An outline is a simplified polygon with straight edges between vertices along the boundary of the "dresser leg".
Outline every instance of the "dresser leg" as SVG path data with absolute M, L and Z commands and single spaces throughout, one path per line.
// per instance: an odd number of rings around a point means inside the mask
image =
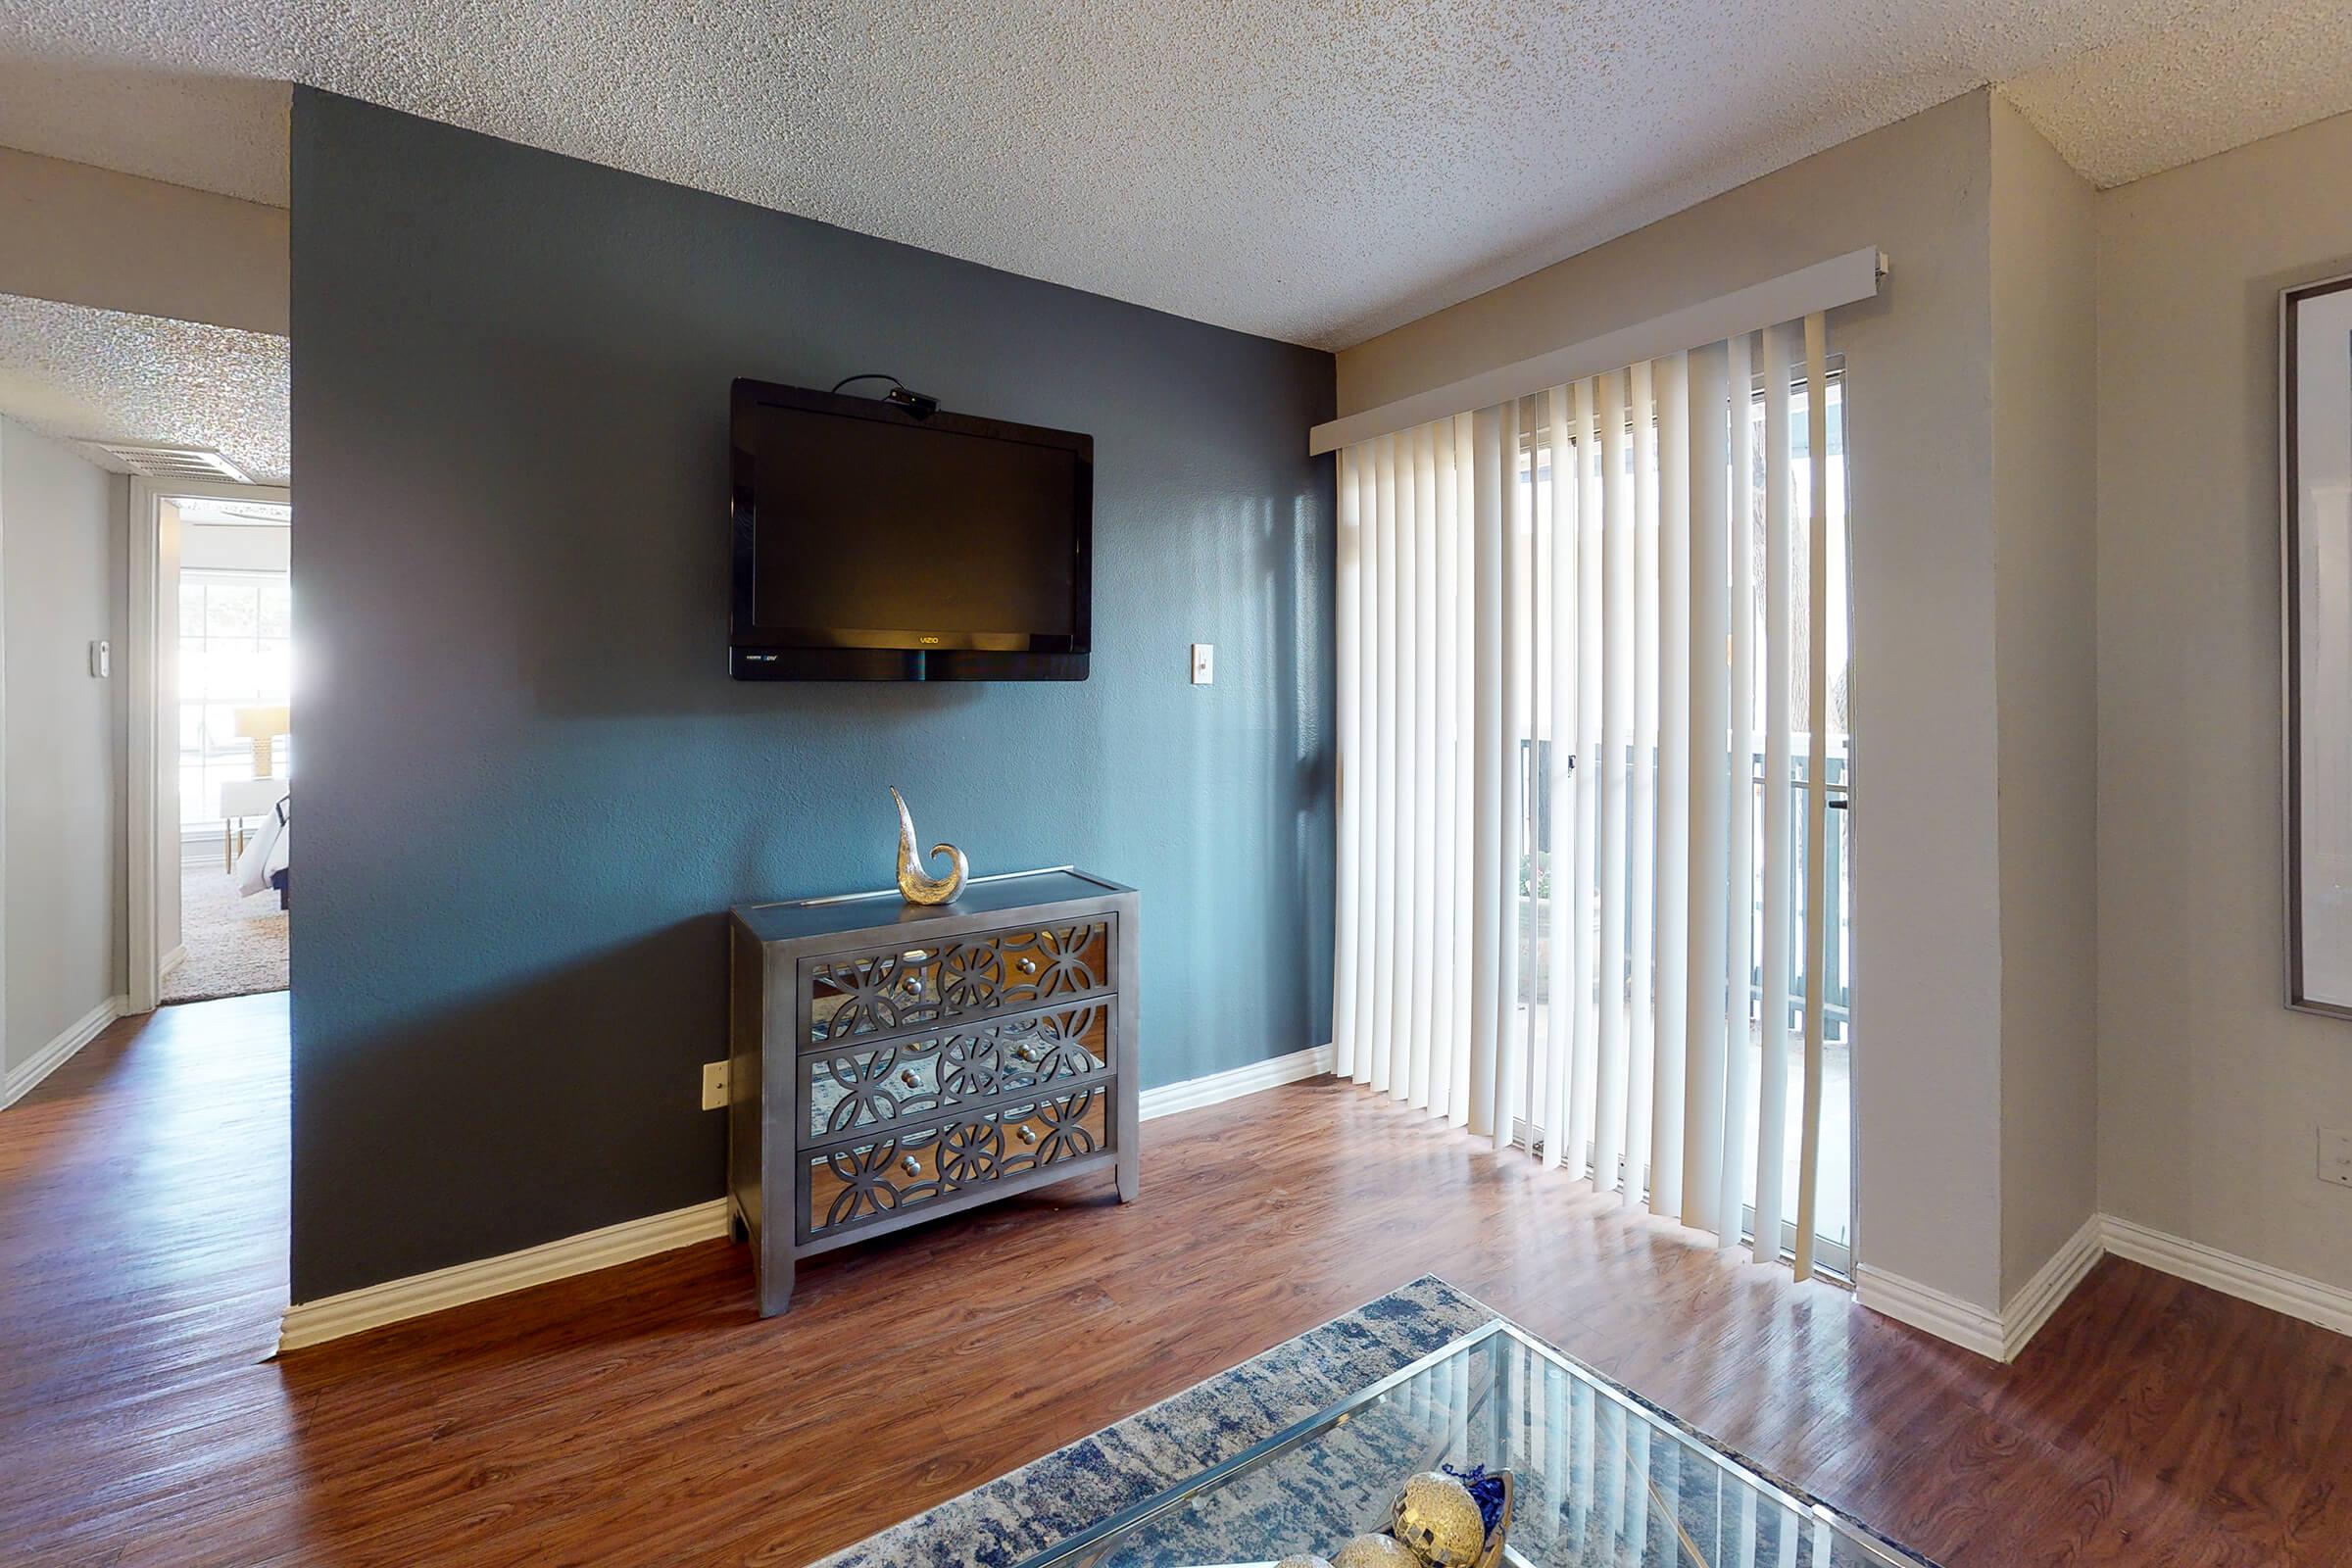
M 759 1271 L 757 1290 L 759 1300 L 759 1315 L 763 1318 L 779 1315 L 788 1309 L 795 1284 L 795 1261 L 789 1254 L 781 1257 L 768 1259 Z
M 1135 1202 L 1140 1191 L 1140 1152 L 1131 1144 L 1122 1149 L 1115 1162 L 1116 1185 L 1119 1200 L 1123 1203 Z

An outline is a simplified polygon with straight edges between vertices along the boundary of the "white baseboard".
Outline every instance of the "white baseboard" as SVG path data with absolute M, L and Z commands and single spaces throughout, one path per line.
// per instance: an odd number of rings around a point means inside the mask
M 158 971 L 159 981 L 170 976 L 187 957 L 187 950 L 183 944 L 174 947 L 164 956 L 159 964 Z
M 2334 1332 L 2352 1335 L 2352 1292 L 2111 1215 L 2102 1216 L 2102 1243 L 2106 1251 Z
M 528 1287 L 607 1267 L 729 1233 L 730 1200 L 721 1200 L 612 1226 L 492 1258 L 466 1263 L 293 1305 L 283 1315 L 278 1349 L 288 1351 Z M 1325 1073 L 1331 1069 L 1332 1050 L 1327 1044 L 1235 1069 L 1141 1093 L 1139 1114 L 1145 1119 L 1207 1105 Z
M 1328 1043 L 1221 1072 L 1140 1092 L 1139 1116 L 1143 1121 L 1200 1107 L 1329 1073 L 1333 1064 L 1333 1049 Z
M 310 1347 L 356 1333 L 728 1235 L 731 1201 L 720 1199 L 675 1210 L 617 1224 L 495 1257 L 465 1263 L 290 1306 L 282 1318 L 279 1352 Z
M 2103 1217 L 2093 1213 L 1997 1313 L 1924 1284 L 1863 1264 L 1857 1269 L 1856 1294 L 1860 1304 L 1994 1361 L 2012 1362 L 2102 1255 Z
M 2094 1214 L 1996 1314 L 1916 1282 L 1862 1265 L 1856 1285 L 1860 1304 L 2003 1363 L 2014 1360 L 2099 1260 L 2110 1253 L 2334 1332 L 2352 1335 L 2352 1292 L 2108 1214 Z
M 2010 1298 L 2005 1308 L 1994 1313 L 1933 1287 L 1862 1264 L 1853 1281 L 1853 1298 L 1866 1307 L 1993 1361 L 2014 1361 L 2103 1255 L 2103 1215 L 2092 1215 Z
M 2010 1299 L 2001 1313 L 2001 1353 L 1996 1357 L 2004 1362 L 2013 1361 L 2103 1255 L 2104 1216 L 2093 1213 L 2079 1229 Z
M 1859 1304 L 1995 1361 L 2006 1359 L 2001 1316 L 1929 1286 L 1863 1264 L 1856 1267 L 1856 1298 Z
M 128 1004 L 128 997 L 119 996 L 107 999 L 46 1044 L 24 1064 L 7 1072 L 4 1088 L 0 1088 L 0 1110 L 12 1105 L 58 1069 L 108 1025 L 124 1014 Z

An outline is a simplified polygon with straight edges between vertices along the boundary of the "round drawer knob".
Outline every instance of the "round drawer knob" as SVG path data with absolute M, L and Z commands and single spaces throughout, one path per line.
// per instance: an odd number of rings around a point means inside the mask
M 1033 975 L 1037 972 L 1038 966 L 1037 961 L 1030 957 L 1024 957 L 1018 960 L 1017 966 L 1020 972 L 1025 975 Z
M 915 1087 L 919 1082 L 918 1075 L 911 1069 L 911 1068 L 902 1070 L 900 1076 L 903 1083 L 909 1088 Z
M 925 983 L 922 977 L 918 975 L 908 977 L 906 982 L 906 989 L 909 994 L 918 996 L 922 994 L 925 988 Z
M 1036 1140 L 1036 1131 L 1031 1126 L 1024 1124 L 1018 1130 L 1018 1137 L 1023 1144 L 1034 1144 Z
M 902 1166 L 907 1175 L 911 1176 L 919 1173 L 921 1166 L 920 1161 L 916 1156 L 909 1154 L 901 1161 Z
M 1019 1058 L 1026 1062 L 1034 1062 L 1037 1058 L 1037 1053 L 1035 1047 L 1023 1046 L 1017 1050 L 1016 1054 Z

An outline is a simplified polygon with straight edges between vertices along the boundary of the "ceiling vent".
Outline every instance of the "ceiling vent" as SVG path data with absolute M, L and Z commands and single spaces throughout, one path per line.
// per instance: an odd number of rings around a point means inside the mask
M 224 480 L 241 484 L 252 484 L 251 477 L 216 450 L 107 442 L 86 442 L 89 449 L 139 475 L 168 480 Z

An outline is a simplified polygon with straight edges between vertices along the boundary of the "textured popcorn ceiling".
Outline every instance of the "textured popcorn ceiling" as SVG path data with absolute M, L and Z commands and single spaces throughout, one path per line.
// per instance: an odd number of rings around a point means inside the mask
M 2021 105 L 2077 167 L 2111 184 L 2352 106 L 2352 27 L 2344 0 L 2256 0 L 2228 8 L 2168 0 L 13 0 L 0 14 L 0 142 L 274 203 L 285 200 L 283 86 L 298 79 L 489 132 L 1203 319 L 1325 347 L 1349 344 L 1985 81 L 2018 82 Z
M 2004 85 L 2007 95 L 2080 172 L 2106 187 L 2352 109 L 2352 2 L 2313 4 L 2305 0 L 2235 0 L 2232 4 L 2179 7 L 2165 27 L 2143 29 L 2057 68 L 2034 72 Z M 2113 134 L 2117 123 L 2130 123 L 2132 135 Z
M 288 342 L 282 337 L 0 294 L 0 413 L 42 434 L 69 440 L 107 440 L 213 448 L 259 481 L 283 484 L 289 476 Z

